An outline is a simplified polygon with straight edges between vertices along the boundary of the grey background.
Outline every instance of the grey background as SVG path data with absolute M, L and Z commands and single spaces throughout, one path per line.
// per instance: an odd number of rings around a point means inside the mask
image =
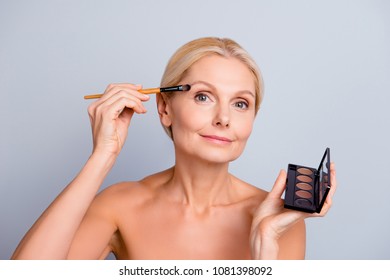
M 265 98 L 251 137 L 243 155 L 231 165 L 231 173 L 259 187 L 270 190 L 279 170 L 286 167 L 289 162 L 317 167 L 325 148 L 329 146 L 337 167 L 339 188 L 334 199 L 334 206 L 325 218 L 307 220 L 307 259 L 390 259 L 390 228 L 389 137 L 390 40 L 390 2 L 377 0 L 357 1 L 229 1 L 225 0 L 169 1 L 14 1 L 0 1 L 0 259 L 8 259 L 24 234 L 53 199 L 74 177 L 86 161 L 91 151 L 90 127 L 86 109 L 89 103 L 81 98 L 86 94 L 102 92 L 108 83 L 123 82 L 142 83 L 146 88 L 158 85 L 167 60 L 178 47 L 190 40 L 204 36 L 232 37 L 252 54 L 262 70 L 265 82 Z M 147 104 L 148 114 L 134 118 L 125 147 L 112 171 L 101 188 L 119 181 L 138 179 L 171 166 L 174 159 L 172 145 L 160 126 L 153 99 Z

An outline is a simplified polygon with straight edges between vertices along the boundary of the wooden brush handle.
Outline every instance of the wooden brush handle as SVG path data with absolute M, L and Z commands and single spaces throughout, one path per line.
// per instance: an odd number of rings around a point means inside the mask
M 158 93 L 160 92 L 160 88 L 150 88 L 148 89 L 143 89 L 137 90 L 140 92 L 144 94 L 149 94 Z M 95 94 L 91 95 L 88 95 L 84 96 L 84 99 L 95 99 L 99 98 L 103 96 L 103 94 Z

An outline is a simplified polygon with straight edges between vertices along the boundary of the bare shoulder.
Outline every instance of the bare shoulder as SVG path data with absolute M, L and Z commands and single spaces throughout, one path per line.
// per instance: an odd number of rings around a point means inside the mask
M 240 201 L 245 202 L 253 206 L 254 207 L 256 207 L 264 200 L 268 194 L 268 191 L 262 189 L 258 187 L 248 183 L 238 178 L 233 175 L 231 175 L 232 181 L 239 200 Z
M 109 206 L 112 210 L 117 209 L 122 207 L 120 206 L 125 206 L 129 207 L 147 203 L 147 202 L 156 198 L 158 187 L 164 184 L 168 177 L 166 174 L 170 172 L 167 170 L 149 176 L 139 181 L 132 181 L 120 182 L 112 185 L 108 187 L 99 193 L 95 199 L 94 203 L 102 206 L 103 207 Z
M 232 181 L 234 186 L 236 186 L 236 189 L 244 196 L 249 196 L 265 198 L 265 197 L 268 193 L 268 192 L 258 187 L 248 183 L 238 178 L 233 175 L 231 175 Z

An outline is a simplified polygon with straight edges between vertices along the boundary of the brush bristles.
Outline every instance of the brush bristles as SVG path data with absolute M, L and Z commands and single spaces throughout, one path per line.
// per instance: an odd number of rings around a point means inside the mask
M 188 84 L 184 85 L 182 85 L 182 89 L 180 90 L 185 91 L 189 91 L 191 88 L 192 87 Z
M 162 87 L 160 88 L 160 92 L 168 92 L 183 91 L 187 91 L 191 88 L 190 85 L 186 84 L 187 85 L 181 85 L 169 87 Z

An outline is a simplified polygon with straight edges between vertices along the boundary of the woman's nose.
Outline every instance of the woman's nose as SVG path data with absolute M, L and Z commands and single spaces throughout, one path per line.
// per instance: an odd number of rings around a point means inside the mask
M 230 111 L 228 106 L 226 105 L 221 105 L 217 106 L 213 123 L 215 126 L 222 127 L 229 127 L 230 123 Z

